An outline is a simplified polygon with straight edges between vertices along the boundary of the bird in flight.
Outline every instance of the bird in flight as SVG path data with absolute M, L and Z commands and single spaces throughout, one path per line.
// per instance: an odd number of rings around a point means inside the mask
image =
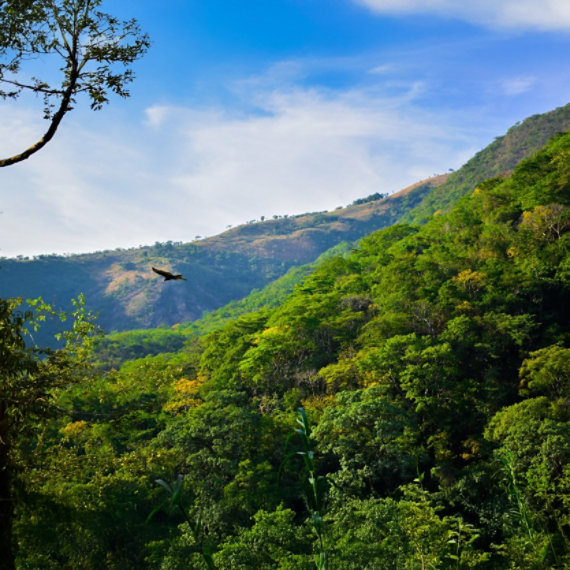
M 173 280 L 187 280 L 180 274 L 173 274 L 165 270 L 159 269 L 152 267 L 152 271 L 164 277 L 164 281 Z

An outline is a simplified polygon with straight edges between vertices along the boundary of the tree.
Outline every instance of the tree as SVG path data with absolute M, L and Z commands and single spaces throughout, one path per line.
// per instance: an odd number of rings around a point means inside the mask
M 87 359 L 92 347 L 91 337 L 95 329 L 92 319 L 83 306 L 83 297 L 74 302 L 77 310 L 72 314 L 73 322 L 72 329 L 62 334 L 66 341 L 64 348 L 53 350 L 27 346 L 26 339 L 28 329 L 33 328 L 48 315 L 58 316 L 65 321 L 66 315 L 56 315 L 52 309 L 40 301 L 29 301 L 36 310 L 36 314 L 20 311 L 20 300 L 0 300 L 0 550 L 2 554 L 1 568 L 10 569 L 14 567 L 14 554 L 12 542 L 12 529 L 15 501 L 13 493 L 15 475 L 27 459 L 19 447 L 19 442 L 26 438 L 33 438 L 33 433 L 40 429 L 43 422 L 56 413 L 54 398 L 58 390 L 67 386 L 83 375 L 87 369 Z
M 18 409 L 15 404 L 17 399 L 15 385 L 20 378 L 24 379 L 37 371 L 38 362 L 25 348 L 25 344 L 21 332 L 25 321 L 24 316 L 14 314 L 16 308 L 14 302 L 0 300 L 0 363 L 2 395 L 0 399 L 0 547 L 3 553 L 4 563 L 5 568 L 12 568 L 14 564 L 13 555 L 11 547 L 11 534 L 14 506 L 11 495 L 11 461 L 12 431 L 16 422 L 15 415 Z
M 136 20 L 122 21 L 99 10 L 102 0 L 5 0 L 0 3 L 0 97 L 15 99 L 25 92 L 31 92 L 44 98 L 44 118 L 49 121 L 49 127 L 41 138 L 19 154 L 0 160 L 0 168 L 23 161 L 41 149 L 53 138 L 63 118 L 74 106 L 79 95 L 83 93 L 87 95 L 93 110 L 99 110 L 107 102 L 111 92 L 124 98 L 130 96 L 126 86 L 133 80 L 133 73 L 129 66 L 146 52 L 150 44 L 148 36 L 141 31 Z M 58 63 L 61 74 L 59 84 L 36 77 L 31 77 L 22 69 L 22 65 L 40 57 L 49 64 Z M 52 65 L 47 65 L 45 73 L 49 78 L 52 73 Z
M 232 536 L 228 538 L 215 555 L 215 561 L 220 569 L 244 570 L 254 567 L 260 569 L 284 568 L 311 569 L 315 567 L 311 562 L 310 549 L 311 536 L 307 527 L 295 524 L 295 512 L 280 505 L 272 513 L 261 509 L 252 517 L 254 522 L 252 528 L 241 528 Z

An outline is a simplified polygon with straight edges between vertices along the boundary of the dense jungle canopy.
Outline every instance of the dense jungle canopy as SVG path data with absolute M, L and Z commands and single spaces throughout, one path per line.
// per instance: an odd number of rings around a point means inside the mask
M 2 382 L 11 387 L 2 395 L 0 425 L 10 428 L 3 437 L 3 471 L 10 474 L 12 546 L 17 568 L 164 568 L 271 569 L 568 568 L 570 560 L 570 134 L 562 134 L 517 167 L 511 177 L 486 180 L 447 213 L 437 213 L 423 226 L 399 224 L 366 236 L 351 254 L 326 258 L 279 306 L 248 313 L 172 352 L 127 362 L 105 373 L 90 366 L 91 321 L 80 309 L 66 347 L 42 356 L 22 345 L 27 318 L 13 305 L 3 307 L 0 350 L 16 346 L 17 361 L 2 365 Z M 40 394 L 31 389 L 34 377 L 46 380 Z

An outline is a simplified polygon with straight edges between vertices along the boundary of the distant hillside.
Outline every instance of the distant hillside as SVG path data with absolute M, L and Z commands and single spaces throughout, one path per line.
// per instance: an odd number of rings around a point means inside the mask
M 119 368 L 124 361 L 154 355 L 176 352 L 193 338 L 203 336 L 222 327 L 231 320 L 252 312 L 276 307 L 284 301 L 303 280 L 315 270 L 322 261 L 333 256 L 346 256 L 352 251 L 353 245 L 348 242 L 343 242 L 321 254 L 315 261 L 289 269 L 284 275 L 269 283 L 261 289 L 255 289 L 242 299 L 231 301 L 227 304 L 212 311 L 205 312 L 200 319 L 181 323 L 169 328 L 161 327 L 114 332 L 106 335 L 98 341 L 96 349 L 96 359 L 102 369 Z
M 439 210 L 447 210 L 460 198 L 475 188 L 477 184 L 488 178 L 505 176 L 511 173 L 521 160 L 531 156 L 546 144 L 556 133 L 570 131 L 570 103 L 548 113 L 534 115 L 510 128 L 504 136 L 498 137 L 489 145 L 479 152 L 460 169 L 450 175 L 446 181 L 428 193 L 419 205 L 402 216 L 401 222 L 422 223 Z
M 32 259 L 1 259 L 0 264 L 0 297 L 42 298 L 58 308 L 67 309 L 70 305 L 70 299 L 84 292 L 89 307 L 99 314 L 99 323 L 107 331 L 155 327 L 196 320 L 206 311 L 212 311 L 232 301 L 245 297 L 254 289 L 259 289 L 284 274 L 291 268 L 314 261 L 319 255 L 343 241 L 353 242 L 374 230 L 391 225 L 409 209 L 417 205 L 428 192 L 445 180 L 444 176 L 429 179 L 388 197 L 372 199 L 330 212 L 321 212 L 285 217 L 239 226 L 214 237 L 190 243 L 157 243 L 153 246 L 70 256 L 42 255 Z M 152 266 L 175 270 L 189 278 L 186 282 L 165 282 L 151 271 Z

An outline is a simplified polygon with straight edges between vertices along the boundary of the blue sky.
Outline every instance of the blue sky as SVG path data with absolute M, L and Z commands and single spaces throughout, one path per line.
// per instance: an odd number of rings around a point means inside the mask
M 107 0 L 106 10 L 123 18 L 136 17 L 153 42 L 149 53 L 135 65 L 136 77 L 129 100 L 114 100 L 99 113 L 80 105 L 67 116 L 54 140 L 42 151 L 21 164 L 0 170 L 0 256 L 83 252 L 151 244 L 157 241 L 189 241 L 259 217 L 333 209 L 375 192 L 393 192 L 426 177 L 458 167 L 518 121 L 568 103 L 570 99 L 570 2 L 566 0 L 480 0 L 470 3 L 453 0 L 163 0 Z M 11 155 L 32 143 L 44 129 L 40 101 L 0 102 L 0 154 Z

